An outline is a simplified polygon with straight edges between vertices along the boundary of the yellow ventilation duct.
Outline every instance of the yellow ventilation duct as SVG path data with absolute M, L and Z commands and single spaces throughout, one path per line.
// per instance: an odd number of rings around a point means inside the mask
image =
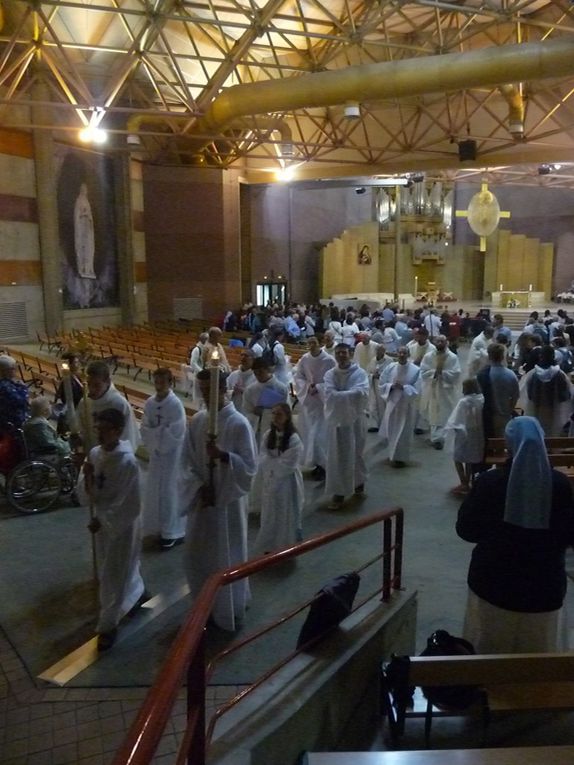
M 491 47 L 465 53 L 455 53 L 351 67 L 342 70 L 316 73 L 290 78 L 238 85 L 225 89 L 215 98 L 204 115 L 191 127 L 190 136 L 196 136 L 193 149 L 199 153 L 209 144 L 209 136 L 219 135 L 236 120 L 242 117 L 354 102 L 372 101 L 434 93 L 458 91 L 475 87 L 505 86 L 510 82 L 529 81 L 574 75 L 574 42 L 572 38 L 564 38 L 559 40 Z

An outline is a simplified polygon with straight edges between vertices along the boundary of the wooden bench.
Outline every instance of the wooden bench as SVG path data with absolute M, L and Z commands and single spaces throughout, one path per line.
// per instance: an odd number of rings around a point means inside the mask
M 544 440 L 550 463 L 554 467 L 570 467 L 574 466 L 574 438 L 566 437 L 549 437 Z M 493 465 L 505 464 L 504 463 L 508 457 L 506 446 L 506 442 L 504 438 L 488 438 L 486 444 L 486 464 Z
M 428 748 L 433 717 L 481 714 L 484 740 L 492 713 L 513 711 L 554 710 L 574 710 L 574 653 L 477 655 L 426 657 L 395 657 L 383 667 L 381 685 L 382 707 L 389 723 L 391 739 L 395 745 L 404 731 L 406 719 L 412 717 L 425 718 L 425 740 Z M 436 708 L 425 699 L 419 689 L 424 686 L 477 686 L 477 703 L 465 710 Z
M 306 753 L 303 757 L 301 765 L 542 765 L 571 765 L 574 761 L 574 745 L 558 746 L 510 747 L 483 749 L 464 749 L 429 751 L 339 752 Z

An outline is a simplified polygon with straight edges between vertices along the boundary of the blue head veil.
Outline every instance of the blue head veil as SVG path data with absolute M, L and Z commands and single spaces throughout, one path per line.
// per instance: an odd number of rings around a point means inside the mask
M 552 497 L 552 474 L 544 442 L 544 433 L 537 419 L 527 416 L 520 416 L 511 420 L 506 427 L 505 434 L 507 445 L 512 455 L 512 464 L 506 494 L 504 521 L 508 523 L 528 529 L 549 529 Z

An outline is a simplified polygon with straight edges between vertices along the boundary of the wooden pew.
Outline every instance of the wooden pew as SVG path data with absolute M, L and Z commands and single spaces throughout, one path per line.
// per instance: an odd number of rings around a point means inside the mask
M 574 466 L 574 438 L 566 437 L 549 437 L 544 440 L 550 463 L 554 467 L 570 467 Z M 503 464 L 508 457 L 506 449 L 506 443 L 504 438 L 488 438 L 486 444 L 486 464 L 493 465 Z
M 395 657 L 383 667 L 381 678 L 382 707 L 387 717 L 392 741 L 396 744 L 404 731 L 406 719 L 416 717 L 425 719 L 425 740 L 428 748 L 433 716 L 460 716 L 481 713 L 485 737 L 492 713 L 541 710 L 552 711 L 574 709 L 574 653 L 476 655 L 425 657 Z M 477 704 L 465 710 L 441 709 L 432 706 L 423 696 L 419 689 L 423 686 L 462 686 L 478 686 Z M 413 687 L 417 690 L 411 695 Z

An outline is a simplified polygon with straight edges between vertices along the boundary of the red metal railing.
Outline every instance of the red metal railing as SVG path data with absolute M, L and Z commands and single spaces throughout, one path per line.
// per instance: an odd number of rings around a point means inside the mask
M 123 743 L 114 758 L 112 765 L 149 765 L 160 741 L 183 683 L 187 679 L 187 726 L 176 761 L 177 765 L 205 765 L 206 753 L 205 712 L 205 693 L 207 681 L 205 654 L 205 628 L 219 588 L 297 557 L 375 524 L 383 524 L 382 552 L 377 558 L 383 561 L 383 581 L 380 589 L 382 602 L 389 601 L 393 589 L 399 589 L 401 585 L 403 530 L 403 509 L 391 508 L 330 532 L 320 535 L 298 545 L 214 574 L 207 580 L 194 604 L 192 611 L 182 626 L 170 649 L 162 667 Z M 252 687 L 260 684 L 257 680 Z

